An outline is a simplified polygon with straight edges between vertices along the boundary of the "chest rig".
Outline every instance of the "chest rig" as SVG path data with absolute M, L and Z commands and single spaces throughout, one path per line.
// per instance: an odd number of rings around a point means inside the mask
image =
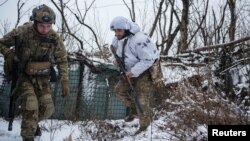
M 28 75 L 49 75 L 50 71 L 51 63 L 53 58 L 53 54 L 55 50 L 56 44 L 56 39 L 54 34 L 52 33 L 45 36 L 40 36 L 42 35 L 37 34 L 33 27 L 31 26 L 32 27 L 28 27 L 24 35 L 21 36 L 20 41 L 21 39 L 20 46 L 16 49 L 17 53 L 16 54 L 20 61 L 20 64 L 21 72 L 25 72 Z

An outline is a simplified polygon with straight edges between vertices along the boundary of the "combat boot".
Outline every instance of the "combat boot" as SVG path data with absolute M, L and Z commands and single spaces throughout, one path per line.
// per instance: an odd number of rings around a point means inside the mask
M 148 126 L 140 126 L 140 128 L 136 131 L 134 135 L 136 135 L 140 133 L 141 133 L 141 132 L 146 130 Z
M 135 117 L 136 119 L 137 115 L 136 107 L 131 107 L 129 113 L 124 119 L 125 122 L 130 122 L 134 120 Z
M 28 138 L 23 138 L 23 141 L 34 141 L 34 138 L 32 137 Z
M 141 133 L 143 131 L 145 131 L 150 124 L 150 118 L 147 116 L 144 115 L 140 117 L 140 126 L 138 130 L 139 131 L 136 131 L 135 135 Z
M 41 136 L 42 134 L 41 130 L 38 124 L 35 134 L 33 135 L 36 136 Z

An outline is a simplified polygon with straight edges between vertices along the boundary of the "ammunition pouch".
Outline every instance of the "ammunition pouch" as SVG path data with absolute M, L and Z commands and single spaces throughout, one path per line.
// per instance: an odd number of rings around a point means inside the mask
M 51 65 L 50 62 L 46 61 L 44 62 L 28 62 L 25 69 L 25 73 L 29 75 L 38 75 L 36 76 L 43 75 L 49 75 L 50 73 L 50 69 Z

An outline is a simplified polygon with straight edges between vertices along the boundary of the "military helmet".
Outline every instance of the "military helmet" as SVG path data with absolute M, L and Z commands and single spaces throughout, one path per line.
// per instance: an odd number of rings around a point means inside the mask
M 55 24 L 55 19 L 56 17 L 54 12 L 51 8 L 44 4 L 41 5 L 37 7 L 32 10 L 32 16 L 30 18 L 31 21 L 34 21 L 40 23 L 51 23 Z
M 130 22 L 128 21 L 129 20 L 121 16 L 117 16 L 119 17 L 115 17 L 112 21 L 110 25 L 110 29 L 112 30 L 119 29 L 129 30 L 131 27 Z

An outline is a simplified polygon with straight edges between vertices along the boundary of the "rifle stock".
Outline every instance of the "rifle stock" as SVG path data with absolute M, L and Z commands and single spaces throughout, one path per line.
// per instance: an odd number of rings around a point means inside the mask
M 12 111 L 14 105 L 12 104 L 13 98 L 14 97 L 10 96 L 9 110 L 9 115 L 8 116 L 9 118 L 8 131 L 12 131 L 12 126 L 14 118 L 14 114 L 13 116 Z
M 129 85 L 130 89 L 130 93 L 131 95 L 134 99 L 136 106 L 141 114 L 143 114 L 143 110 L 139 102 L 138 96 L 131 82 L 130 77 L 129 79 L 126 75 L 126 70 L 124 66 L 124 64 L 120 57 L 115 53 L 116 54 L 114 54 L 118 64 L 120 68 L 120 71 L 126 81 Z

